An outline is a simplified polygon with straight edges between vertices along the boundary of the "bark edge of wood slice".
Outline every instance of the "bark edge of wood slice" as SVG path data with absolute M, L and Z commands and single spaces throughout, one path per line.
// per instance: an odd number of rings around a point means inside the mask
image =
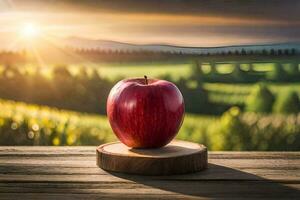
M 175 140 L 163 147 L 156 149 L 136 149 L 130 148 L 119 142 L 103 144 L 96 149 L 96 157 L 97 165 L 101 168 L 108 171 L 144 175 L 166 175 L 183 174 L 197 172 L 206 169 L 208 164 L 207 157 L 207 149 L 204 145 L 195 143 L 177 140 Z

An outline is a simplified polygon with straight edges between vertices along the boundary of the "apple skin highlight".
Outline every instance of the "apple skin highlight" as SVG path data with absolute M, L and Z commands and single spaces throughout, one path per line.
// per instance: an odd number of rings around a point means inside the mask
M 183 122 L 185 109 L 183 96 L 177 87 L 172 83 L 164 80 L 150 79 L 143 78 L 126 79 L 118 82 L 111 90 L 107 102 L 107 115 L 111 126 L 114 132 L 120 141 L 129 147 L 138 148 L 158 148 L 166 145 L 176 136 Z

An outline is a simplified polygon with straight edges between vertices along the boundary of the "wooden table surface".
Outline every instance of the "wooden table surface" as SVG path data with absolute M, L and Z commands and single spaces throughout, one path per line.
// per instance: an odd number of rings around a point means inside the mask
M 209 152 L 209 168 L 205 171 L 193 174 L 170 176 L 135 176 L 107 172 L 97 168 L 95 160 L 95 147 L 0 147 L 0 199 L 106 199 L 213 199 L 217 198 L 228 199 L 300 199 L 300 152 Z

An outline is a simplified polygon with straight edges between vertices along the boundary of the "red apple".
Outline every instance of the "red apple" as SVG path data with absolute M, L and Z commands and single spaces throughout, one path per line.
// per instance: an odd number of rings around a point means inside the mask
M 161 147 L 169 143 L 177 134 L 182 124 L 184 117 L 184 102 L 182 94 L 179 90 L 173 83 L 164 80 L 148 79 L 145 75 L 145 78 L 137 78 L 122 80 L 115 85 L 110 92 L 107 102 L 107 113 L 110 124 L 114 132 L 121 142 L 130 147 L 137 148 L 156 148 Z

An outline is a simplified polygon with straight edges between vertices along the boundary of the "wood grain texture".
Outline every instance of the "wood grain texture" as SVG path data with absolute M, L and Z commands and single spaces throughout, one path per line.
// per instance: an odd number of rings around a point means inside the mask
M 97 166 L 95 160 L 95 147 L 0 147 L 0 199 L 65 199 L 136 199 L 300 199 L 300 152 L 208 152 L 208 169 L 200 172 L 182 175 L 162 176 L 151 176 L 129 175 L 104 171 Z
M 132 174 L 149 175 L 170 175 L 191 173 L 203 170 L 207 168 L 207 150 L 204 145 L 176 140 L 161 148 L 151 149 L 136 149 L 130 148 L 119 142 L 105 144 L 98 147 L 96 151 L 97 158 L 97 165 L 101 168 L 108 171 Z

